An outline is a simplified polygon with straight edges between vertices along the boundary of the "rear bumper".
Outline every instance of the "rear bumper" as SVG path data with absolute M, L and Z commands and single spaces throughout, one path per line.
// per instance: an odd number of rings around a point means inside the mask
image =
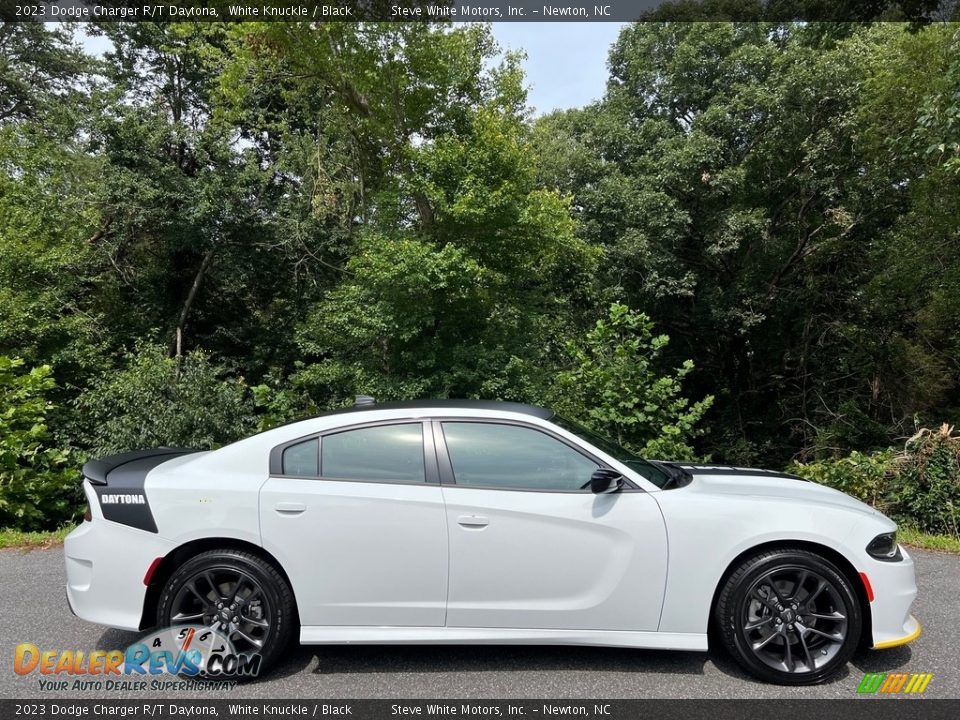
M 921 625 L 910 612 L 912 604 L 917 594 L 914 562 L 902 547 L 903 560 L 898 562 L 885 562 L 873 560 L 866 571 L 874 592 L 874 600 L 871 604 L 872 626 L 872 646 L 875 650 L 895 647 L 908 643 L 920 636 Z
M 67 580 L 66 589 L 68 606 L 75 615 L 87 621 L 127 630 L 139 630 L 146 591 L 143 581 L 144 574 L 155 558 L 164 556 L 173 549 L 173 545 L 154 534 L 137 530 L 100 518 L 95 518 L 93 522 L 84 522 L 66 537 L 64 547 Z

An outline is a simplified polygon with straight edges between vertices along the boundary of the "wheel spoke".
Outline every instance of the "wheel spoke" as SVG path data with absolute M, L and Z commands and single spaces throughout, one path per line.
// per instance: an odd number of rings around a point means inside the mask
M 202 602 L 205 607 L 210 604 L 210 600 L 208 596 L 201 594 L 197 588 L 196 589 L 195 581 L 191 580 L 191 581 L 187 583 L 185 587 L 188 590 Z
M 818 597 L 823 591 L 827 587 L 827 583 L 824 579 L 820 579 L 817 588 L 806 598 L 805 602 L 810 603 Z
M 766 638 L 759 642 L 753 644 L 752 648 L 755 652 L 760 650 L 776 638 L 782 636 L 778 633 L 772 633 Z
M 216 584 L 212 575 L 209 571 L 205 571 L 203 575 L 211 587 L 215 596 L 217 600 L 222 601 L 224 598 L 220 591 L 219 586 Z
M 792 592 L 790 599 L 792 601 L 797 601 L 799 593 L 803 588 L 804 583 L 805 583 L 809 576 L 809 572 L 804 569 L 800 576 L 797 580 Z
M 749 623 L 745 626 L 745 630 L 752 630 L 763 626 L 773 621 L 774 617 L 769 617 L 753 622 Z
M 795 671 L 796 667 L 789 638 L 785 634 L 784 639 L 784 663 L 787 670 L 791 673 Z
M 270 626 L 268 621 L 252 618 L 246 616 L 242 616 L 241 620 L 245 623 L 253 626 L 266 628 Z
M 812 633 L 815 635 L 820 636 L 834 643 L 843 643 L 844 639 L 845 639 L 843 635 L 834 635 L 826 633 L 811 627 L 807 627 L 806 632 Z
M 231 634 L 231 639 L 233 635 L 238 635 L 247 642 L 253 646 L 257 648 L 262 648 L 263 641 L 254 638 L 248 635 L 238 628 Z
M 763 597 L 759 592 L 759 588 L 756 588 L 751 592 L 750 597 L 758 601 L 764 606 L 773 612 L 777 612 L 776 604 L 771 602 L 768 598 Z
M 767 585 L 779 604 L 783 604 L 785 601 L 783 597 L 780 594 L 776 587 L 773 575 L 769 576 L 769 581 Z
M 228 591 L 226 595 L 227 598 L 232 598 L 233 602 L 236 600 L 242 587 L 247 580 L 242 576 L 238 575 L 237 579 L 233 586 L 232 590 Z
M 196 620 L 202 620 L 207 613 L 201 611 L 198 613 L 179 613 L 171 618 L 171 623 L 184 623 Z
M 802 629 L 798 634 L 801 645 L 806 659 L 806 663 L 809 669 L 812 671 L 816 669 L 815 662 L 804 637 L 804 632 Z
M 833 613 L 829 614 L 820 614 L 812 612 L 804 613 L 806 615 L 810 617 L 826 620 L 832 620 L 837 621 L 846 619 L 846 616 L 838 611 L 834 611 Z

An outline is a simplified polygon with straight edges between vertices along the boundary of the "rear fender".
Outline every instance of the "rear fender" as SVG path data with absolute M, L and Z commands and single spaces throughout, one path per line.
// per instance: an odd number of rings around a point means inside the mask
M 170 459 L 198 451 L 185 449 L 167 448 L 149 449 L 90 460 L 83 467 L 83 475 L 89 482 L 104 518 L 123 525 L 153 533 L 158 532 L 144 485 L 148 472 Z

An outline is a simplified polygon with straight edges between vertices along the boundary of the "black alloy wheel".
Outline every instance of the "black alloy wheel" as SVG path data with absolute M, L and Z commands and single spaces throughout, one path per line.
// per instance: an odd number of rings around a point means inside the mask
M 764 552 L 749 558 L 729 576 L 718 599 L 715 614 L 725 645 L 738 662 L 753 675 L 771 682 L 794 685 L 820 682 L 840 670 L 849 660 L 859 642 L 862 624 L 862 613 L 849 579 L 828 560 L 814 553 L 799 548 Z
M 261 668 L 270 665 L 291 640 L 296 616 L 292 593 L 285 579 L 270 563 L 251 553 L 231 549 L 206 551 L 188 560 L 176 570 L 164 586 L 158 606 L 158 626 L 197 625 L 213 630 L 230 641 L 238 654 L 258 653 L 263 657 Z

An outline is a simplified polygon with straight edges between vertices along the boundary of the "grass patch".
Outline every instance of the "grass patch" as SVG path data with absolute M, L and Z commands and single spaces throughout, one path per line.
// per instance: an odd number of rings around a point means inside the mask
M 953 536 L 926 533 L 907 527 L 899 526 L 898 531 L 898 540 L 904 544 L 918 548 L 960 554 L 960 539 Z
M 73 530 L 74 526 L 68 526 L 54 531 L 38 532 L 27 532 L 11 529 L 0 529 L 0 549 L 11 548 L 38 549 L 45 549 L 61 545 L 66 535 Z

